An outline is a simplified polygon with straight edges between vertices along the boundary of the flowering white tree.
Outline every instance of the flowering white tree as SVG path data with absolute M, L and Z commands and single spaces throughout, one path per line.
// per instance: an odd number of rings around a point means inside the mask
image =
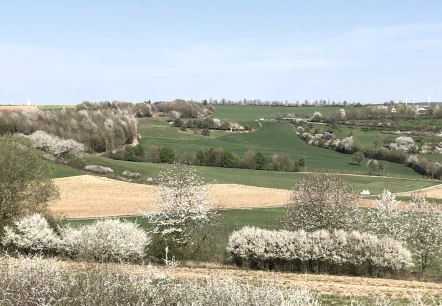
M 20 135 L 30 138 L 36 148 L 43 151 L 48 153 L 52 156 L 58 161 L 62 162 L 66 162 L 74 157 L 82 157 L 84 152 L 84 145 L 72 139 L 63 139 L 57 136 L 49 134 L 44 131 L 39 130 L 28 136 Z
M 398 150 L 406 152 L 415 153 L 418 151 L 418 147 L 416 146 L 414 141 L 412 137 L 406 136 L 400 136 L 395 139 L 395 142 L 390 144 L 389 146 L 390 150 Z
M 217 214 L 210 208 L 214 208 L 214 200 L 210 197 L 208 187 L 203 180 L 195 168 L 190 167 L 178 164 L 175 164 L 160 173 L 159 178 L 159 200 L 157 204 L 158 213 L 147 212 L 143 213 L 154 225 L 153 232 L 160 235 L 164 240 L 182 245 L 192 244 L 196 238 L 204 238 L 207 234 L 207 230 L 212 224 Z
M 293 190 L 290 201 L 287 206 L 287 209 L 280 221 L 287 230 L 299 230 L 312 231 L 324 229 L 328 230 L 341 229 L 345 229 L 349 230 L 357 228 L 360 220 L 358 208 L 359 196 L 353 190 L 351 185 L 336 175 L 320 173 L 315 173 L 309 175 L 298 183 Z
M 375 209 L 371 211 L 370 215 L 371 219 L 370 227 L 370 231 L 376 234 L 390 237 L 401 241 L 405 241 L 409 234 L 407 226 L 407 221 L 405 211 L 399 206 L 400 202 L 396 200 L 396 196 L 388 190 L 384 189 L 375 202 Z
M 442 211 L 437 205 L 430 203 L 426 200 L 425 196 L 421 194 L 413 194 L 407 206 L 410 215 L 409 222 L 410 226 L 408 227 L 411 234 L 410 244 L 416 260 L 419 265 L 421 272 L 424 272 L 429 260 L 432 259 L 437 259 L 441 260 L 442 240 Z
M 318 122 L 320 122 L 321 121 L 323 117 L 321 113 L 317 111 L 315 111 L 311 119 L 311 121 Z
M 353 136 L 350 136 L 343 139 L 342 140 L 339 145 L 340 150 L 344 151 L 345 152 L 352 152 L 354 145 L 354 141 Z

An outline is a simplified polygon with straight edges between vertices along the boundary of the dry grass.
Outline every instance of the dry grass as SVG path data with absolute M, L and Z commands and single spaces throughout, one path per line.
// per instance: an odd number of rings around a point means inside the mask
M 138 184 L 89 175 L 53 179 L 59 188 L 61 198 L 50 203 L 51 210 L 68 218 L 82 218 L 116 216 L 141 215 L 141 211 L 154 211 L 157 198 L 157 186 Z M 286 205 L 290 197 L 290 190 L 249 186 L 234 184 L 216 184 L 211 186 L 210 191 L 217 203 L 218 208 L 254 208 Z M 432 187 L 421 190 L 430 198 L 442 198 L 442 185 Z M 374 201 L 370 199 L 363 199 L 361 203 L 365 206 L 373 206 Z M 406 196 L 412 193 L 401 193 Z
M 427 199 L 428 198 L 442 199 L 442 184 L 438 185 L 422 189 L 419 191 L 426 195 Z M 401 195 L 406 195 L 411 196 L 413 192 L 405 192 L 403 193 L 397 193 Z
M 157 198 L 157 186 L 137 184 L 89 175 L 71 177 L 54 179 L 55 184 L 57 185 L 60 191 L 60 198 L 50 203 L 50 209 L 54 212 L 69 218 L 81 218 L 132 215 L 139 215 L 141 211 L 146 210 L 154 211 Z M 279 206 L 285 205 L 289 198 L 290 191 L 286 190 L 239 185 L 229 184 L 211 185 L 211 195 L 216 199 L 218 208 L 241 208 L 256 207 Z
M 304 274 L 261 271 L 242 270 L 223 268 L 225 269 L 191 268 L 180 267 L 170 271 L 175 277 L 192 278 L 203 278 L 215 274 L 219 277 L 229 277 L 241 279 L 275 282 L 290 287 L 302 286 L 305 282 L 309 288 L 316 292 L 321 294 L 360 297 L 375 297 L 410 298 L 414 296 L 421 296 L 424 298 L 433 298 L 436 300 L 442 300 L 442 283 L 424 282 L 413 280 L 401 280 L 374 278 L 343 276 Z
M 32 106 L 24 105 L 0 105 L 0 111 L 19 111 L 28 110 L 32 110 L 36 109 L 36 107 L 31 105 Z

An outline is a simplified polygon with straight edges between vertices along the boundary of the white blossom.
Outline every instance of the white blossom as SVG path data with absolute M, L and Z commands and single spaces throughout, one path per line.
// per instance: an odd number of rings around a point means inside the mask
M 84 145 L 72 139 L 63 139 L 40 130 L 39 130 L 28 136 L 24 136 L 30 138 L 36 148 L 41 150 L 50 154 L 54 157 L 59 161 L 66 161 L 74 157 L 81 157 L 84 152 Z
M 159 176 L 159 200 L 156 204 L 159 211 L 158 213 L 145 212 L 144 215 L 150 219 L 154 226 L 153 231 L 166 239 L 170 239 L 181 244 L 191 243 L 193 233 L 199 230 L 210 223 L 214 219 L 216 212 L 209 209 L 214 208 L 214 202 L 209 193 L 209 188 L 194 168 L 177 164 L 161 172 Z
M 407 205 L 409 217 L 408 223 L 409 223 L 408 229 L 411 237 L 410 242 L 416 261 L 423 273 L 427 265 L 428 261 L 432 259 L 441 261 L 442 239 L 442 210 L 435 204 L 428 202 L 424 195 L 420 194 L 413 194 Z
M 62 236 L 61 249 L 68 254 L 72 256 L 88 259 L 122 261 L 135 260 L 143 258 L 145 249 L 149 245 L 150 240 L 145 231 L 136 224 L 131 222 L 125 222 L 114 219 L 107 219 L 103 220 L 99 220 L 89 225 L 83 226 L 77 229 L 70 227 L 63 228 L 61 232 Z
M 369 264 L 375 267 L 389 269 L 397 271 L 411 267 L 412 263 L 411 253 L 400 242 L 388 237 L 380 238 L 374 235 L 359 232 L 331 231 L 321 230 L 308 233 L 304 231 L 274 231 L 261 229 L 253 227 L 245 227 L 230 234 L 227 250 L 234 257 L 246 260 L 257 260 L 263 262 L 286 260 L 284 261 L 294 261 L 299 260 L 303 262 L 312 261 L 326 262 L 333 265 L 352 264 L 357 266 Z
M 54 251 L 59 247 L 60 241 L 59 237 L 55 233 L 53 229 L 49 225 L 46 219 L 40 214 L 36 213 L 31 215 L 26 216 L 17 221 L 15 221 L 13 226 L 4 226 L 4 235 L 2 241 L 3 245 L 13 247 L 21 251 L 33 252 Z

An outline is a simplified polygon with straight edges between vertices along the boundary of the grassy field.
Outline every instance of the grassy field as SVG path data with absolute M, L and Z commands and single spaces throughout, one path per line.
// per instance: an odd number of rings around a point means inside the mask
M 222 135 L 216 135 L 216 137 L 206 137 L 192 134 L 181 137 L 180 131 L 176 128 L 168 126 L 158 123 L 158 119 L 144 119 L 140 121 L 140 133 L 142 136 L 141 144 L 146 148 L 150 145 L 156 145 L 160 147 L 166 146 L 170 146 L 177 152 L 181 153 L 185 151 L 220 147 L 233 152 L 241 156 L 248 150 L 260 151 L 269 156 L 279 153 L 288 153 L 294 161 L 303 157 L 306 162 L 306 171 L 312 171 L 326 169 L 333 172 L 363 174 L 368 174 L 368 169 L 366 162 L 362 162 L 360 166 L 352 164 L 351 156 L 333 151 L 311 146 L 307 144 L 297 136 L 294 132 L 295 127 L 291 124 L 287 123 L 267 122 L 262 122 L 263 126 L 256 131 L 251 133 L 229 133 Z M 410 168 L 394 163 L 388 163 L 386 171 L 386 176 L 396 176 L 414 178 L 422 178 L 422 176 Z M 151 123 L 153 126 L 153 132 L 149 132 Z
M 279 216 L 284 212 L 285 208 L 262 208 L 260 209 L 233 209 L 219 210 L 218 212 L 220 216 L 220 229 L 217 234 L 211 250 L 213 258 L 214 259 L 222 260 L 225 256 L 225 249 L 227 245 L 230 234 L 234 231 L 246 226 L 254 226 L 269 229 L 276 229 L 279 227 L 278 220 Z M 134 217 L 120 218 L 122 219 L 139 224 L 143 229 L 150 230 L 152 227 L 147 218 L 141 217 Z M 76 227 L 92 223 L 96 219 L 83 219 L 79 220 L 68 220 L 65 222 L 71 225 L 71 226 Z
M 219 210 L 220 220 L 221 221 L 220 228 L 217 234 L 214 242 L 211 248 L 213 259 L 221 259 L 225 258 L 225 249 L 227 245 L 230 234 L 234 231 L 246 226 L 253 226 L 268 229 L 276 229 L 280 228 L 278 218 L 285 212 L 285 207 L 275 208 L 238 209 L 233 209 Z M 121 218 L 121 219 L 137 223 L 143 228 L 149 231 L 152 227 L 148 220 L 145 218 L 140 216 L 138 217 L 131 217 Z M 71 226 L 76 227 L 92 223 L 96 219 L 82 219 L 80 220 L 66 220 L 65 222 Z M 439 264 L 435 262 L 431 262 L 428 268 L 427 273 L 434 275 L 441 273 Z
M 64 165 L 53 163 L 55 164 L 51 164 L 51 165 L 53 169 L 53 175 L 51 175 L 55 178 L 62 177 L 68 177 L 86 174 L 86 172 L 81 170 L 70 167 Z
M 219 105 L 215 107 L 215 112 L 213 116 L 222 120 L 234 121 L 245 124 L 248 124 L 259 118 L 275 118 L 279 116 L 285 117 L 289 114 L 293 114 L 297 117 L 311 117 L 315 111 L 321 112 L 323 116 L 327 116 L 339 113 L 340 107 L 297 107 L 293 106 L 287 107 L 254 106 L 242 106 L 238 105 L 226 106 Z
M 156 117 L 154 118 L 146 118 L 138 120 L 138 133 L 144 138 L 150 139 L 155 138 L 165 139 L 184 140 L 204 140 L 216 138 L 225 135 L 230 134 L 230 132 L 219 131 L 217 130 L 212 130 L 209 137 L 201 135 L 201 131 L 197 130 L 193 131 L 189 129 L 186 131 L 182 131 L 178 128 L 170 126 L 166 119 L 161 117 Z
M 413 138 L 417 146 L 421 146 L 426 143 L 436 145 L 442 141 L 442 137 L 427 135 L 413 134 L 415 133 L 407 134 L 396 134 L 392 131 L 382 131 L 381 129 L 371 130 L 364 130 L 364 128 L 360 126 L 349 126 L 341 125 L 334 128 L 330 125 L 318 124 L 313 124 L 313 128 L 311 132 L 318 133 L 324 133 L 325 131 L 332 132 L 336 135 L 337 138 L 342 139 L 351 135 L 352 135 L 357 144 L 369 147 L 389 146 L 388 145 L 394 142 L 395 138 L 402 136 L 409 136 Z
M 293 187 L 305 174 L 301 173 L 294 173 L 240 169 L 236 169 L 196 166 L 208 183 L 229 183 L 272 188 L 289 189 Z M 381 177 L 353 176 L 344 176 L 345 179 L 349 181 L 357 192 L 367 189 L 373 194 L 379 194 L 386 188 L 394 192 L 400 192 L 413 190 L 433 186 L 441 182 L 425 180 L 389 178 Z M 98 156 L 89 155 L 85 157 L 88 164 L 95 164 L 110 167 L 114 170 L 114 176 L 121 176 L 122 171 L 127 170 L 140 173 L 144 177 L 157 177 L 159 172 L 163 169 L 171 166 L 167 164 L 142 163 L 114 160 Z

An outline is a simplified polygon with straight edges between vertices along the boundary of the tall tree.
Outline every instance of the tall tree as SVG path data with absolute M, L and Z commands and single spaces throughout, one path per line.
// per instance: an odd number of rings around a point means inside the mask
M 47 204 L 49 200 L 53 199 L 58 195 L 57 190 L 51 179 L 51 172 L 48 162 L 42 158 L 41 152 L 34 148 L 30 140 L 23 137 L 7 136 L 2 136 L 0 140 L 0 230 L 5 225 L 9 224 L 16 218 L 32 212 L 44 212 L 47 208 Z

